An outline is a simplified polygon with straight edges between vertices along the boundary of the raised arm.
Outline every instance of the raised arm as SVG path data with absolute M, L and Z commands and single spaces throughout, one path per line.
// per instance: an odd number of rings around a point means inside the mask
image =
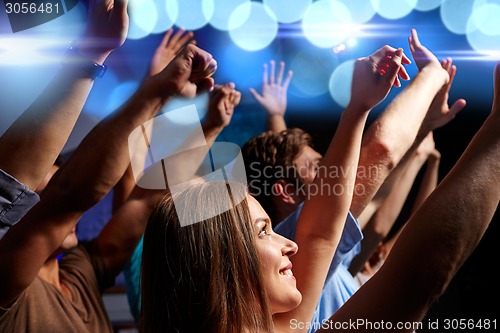
M 196 40 L 193 39 L 194 34 L 191 32 L 185 33 L 185 30 L 180 29 L 174 34 L 173 29 L 168 29 L 162 40 L 156 49 L 150 62 L 147 77 L 150 77 L 158 74 L 164 69 L 187 44 L 191 44 L 196 45 Z M 130 195 L 135 185 L 135 182 L 131 166 L 129 167 L 124 175 L 113 189 L 113 213 L 120 208 L 125 202 Z
M 413 29 L 409 38 L 410 47 L 419 72 L 407 88 L 397 96 L 384 112 L 368 129 L 363 139 L 359 165 L 360 169 L 357 180 L 357 186 L 364 190 L 355 192 L 351 209 L 354 216 L 358 218 L 395 166 L 406 156 L 412 156 L 410 149 L 414 151 L 429 132 L 449 122 L 465 105 L 465 100 L 459 99 L 452 106 L 448 108 L 448 94 L 456 68 L 451 65 L 451 59 L 444 60 L 442 66 L 435 56 L 419 42 L 417 32 Z M 379 201 L 374 211 L 376 211 L 383 200 Z
M 433 191 L 437 187 L 439 175 L 439 167 L 441 158 L 441 154 L 437 149 L 433 149 L 429 155 L 427 161 L 425 172 L 422 180 L 415 200 L 412 209 L 412 213 L 416 211 Z
M 166 191 L 160 191 L 144 190 L 137 186 L 133 190 L 131 196 L 117 212 L 103 229 L 96 240 L 97 246 L 106 263 L 106 268 L 117 275 L 131 257 L 137 244 L 144 233 L 147 221 L 158 199 L 162 198 Z M 212 145 L 221 131 L 229 124 L 235 108 L 239 103 L 241 94 L 235 88 L 234 83 L 229 83 L 223 86 L 218 85 L 211 94 L 207 114 L 202 124 L 208 146 Z M 193 154 L 185 155 L 179 161 L 179 167 L 175 171 L 170 168 L 168 172 L 183 173 L 182 179 L 192 179 L 206 155 L 193 149 Z M 140 289 L 138 291 L 137 299 L 140 295 Z
M 201 90 L 211 89 L 213 85 L 212 75 L 216 68 L 216 63 L 210 54 L 190 44 L 161 73 L 145 80 L 137 92 L 122 109 L 97 125 L 82 142 L 71 158 L 60 170 L 47 187 L 41 202 L 36 206 L 0 241 L 0 264 L 4 270 L 0 280 L 4 287 L 0 291 L 0 306 L 4 307 L 8 305 L 31 283 L 46 260 L 51 256 L 74 226 L 82 214 L 106 195 L 122 176 L 129 163 L 128 140 L 129 135 L 134 129 L 155 116 L 160 109 L 173 95 L 180 94 L 187 97 L 193 97 Z
M 284 117 L 285 115 L 287 104 L 287 92 L 293 73 L 290 69 L 284 78 L 285 64 L 282 60 L 276 77 L 275 72 L 275 60 L 270 60 L 270 73 L 268 73 L 268 68 L 267 64 L 263 64 L 263 79 L 262 94 L 259 94 L 254 88 L 250 88 L 251 93 L 266 111 L 266 116 L 267 130 L 278 133 L 287 129 Z
M 367 322 L 390 322 L 395 326 L 397 322 L 407 323 L 421 321 L 432 303 L 441 295 L 456 273 L 478 244 L 487 228 L 497 208 L 500 197 L 500 137 L 498 130 L 500 123 L 500 64 L 495 67 L 495 88 L 492 112 L 473 139 L 460 159 L 450 172 L 414 214 L 406 225 L 383 266 L 331 319 L 336 322 L 345 322 L 353 318 L 362 318 Z M 354 330 L 342 330 L 348 332 L 353 331 L 376 332 L 363 325 Z M 406 329 L 390 330 L 397 332 L 413 332 L 414 326 Z
M 124 42 L 128 28 L 127 0 L 90 0 L 87 28 L 82 38 L 73 46 L 68 59 L 47 87 L 31 105 L 10 127 L 0 139 L 0 168 L 11 175 L 33 191 L 42 181 L 64 146 L 73 128 L 86 100 L 94 82 L 93 77 L 89 73 L 95 63 L 101 65 L 112 51 Z
M 342 115 L 340 122 L 327 152 L 321 163 L 323 167 L 329 170 L 336 168 L 341 171 L 338 177 L 330 177 L 329 173 L 318 173 L 312 185 L 318 189 L 317 194 L 306 201 L 298 221 L 296 236 L 296 240 L 301 250 L 292 258 L 294 274 L 297 279 L 297 287 L 303 296 L 301 304 L 295 310 L 285 313 L 275 315 L 275 325 L 277 332 L 287 332 L 290 328 L 290 320 L 295 319 L 301 322 L 307 322 L 311 320 L 327 275 L 332 259 L 341 235 L 351 202 L 363 129 L 370 110 L 385 98 L 393 85 L 400 70 L 403 53 L 402 49 L 397 50 L 386 46 L 369 57 L 358 59 L 355 64 L 352 86 L 351 101 Z
M 416 152 L 414 152 L 411 158 L 406 159 L 404 165 L 398 165 L 397 169 L 402 168 L 402 171 L 395 181 L 395 183 L 390 193 L 368 223 L 363 229 L 363 239 L 361 242 L 361 251 L 353 260 L 349 268 L 352 275 L 357 274 L 362 268 L 365 262 L 369 260 L 373 253 L 389 233 L 397 219 L 405 203 L 416 178 L 420 170 L 430 154 L 434 149 L 434 140 L 431 132 L 420 145 Z M 394 176 L 392 172 L 390 177 Z
M 438 150 L 434 149 L 430 154 L 428 158 L 426 167 L 425 172 L 415 199 L 412 209 L 413 214 L 423 203 L 427 198 L 434 190 L 437 186 L 438 183 L 439 169 L 441 155 Z M 385 261 L 385 259 L 392 249 L 397 239 L 402 231 L 402 227 L 398 232 L 389 239 L 384 242 L 381 246 L 380 251 L 381 256 Z

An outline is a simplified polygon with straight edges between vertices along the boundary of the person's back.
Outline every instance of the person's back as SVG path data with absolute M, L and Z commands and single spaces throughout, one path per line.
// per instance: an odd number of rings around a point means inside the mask
M 60 259 L 59 264 L 60 281 L 64 286 L 65 292 L 60 291 L 52 284 L 37 276 L 32 284 L 26 288 L 16 301 L 7 311 L 0 309 L 0 332 L 77 332 L 82 333 L 107 332 L 112 333 L 113 329 L 102 299 L 102 293 L 105 288 L 110 287 L 114 284 L 114 276 L 106 272 L 102 257 L 96 254 L 91 243 L 86 243 L 70 250 Z M 63 293 L 67 293 L 71 297 L 68 297 Z

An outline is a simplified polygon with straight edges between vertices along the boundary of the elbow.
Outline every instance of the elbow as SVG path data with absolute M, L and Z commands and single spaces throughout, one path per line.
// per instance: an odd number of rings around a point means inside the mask
M 379 138 L 375 138 L 368 143 L 363 150 L 366 151 L 364 155 L 369 157 L 367 158 L 372 162 L 369 164 L 377 166 L 383 169 L 384 173 L 389 173 L 395 168 L 398 163 L 400 159 L 396 156 L 395 151 L 395 143 L 390 140 Z
M 91 188 L 81 179 L 62 177 L 51 186 L 47 188 L 46 195 L 51 197 L 64 204 L 64 205 L 68 211 L 77 211 L 84 212 L 86 211 L 103 199 L 108 192 L 95 188 Z

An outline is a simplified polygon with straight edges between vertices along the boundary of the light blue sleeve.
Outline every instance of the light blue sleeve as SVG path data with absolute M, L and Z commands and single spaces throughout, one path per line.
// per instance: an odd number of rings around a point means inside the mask
M 141 303 L 141 277 L 140 272 L 142 260 L 143 238 L 141 238 L 129 262 L 125 266 L 123 271 L 125 280 L 126 291 L 130 309 L 133 316 L 137 324 L 139 322 Z

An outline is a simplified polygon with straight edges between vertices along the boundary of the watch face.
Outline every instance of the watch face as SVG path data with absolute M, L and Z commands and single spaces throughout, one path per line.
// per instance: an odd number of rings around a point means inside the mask
M 97 78 L 102 78 L 104 75 L 107 69 L 108 68 L 104 65 L 100 65 L 96 63 L 93 64 L 95 69 L 94 72 L 94 79 Z

